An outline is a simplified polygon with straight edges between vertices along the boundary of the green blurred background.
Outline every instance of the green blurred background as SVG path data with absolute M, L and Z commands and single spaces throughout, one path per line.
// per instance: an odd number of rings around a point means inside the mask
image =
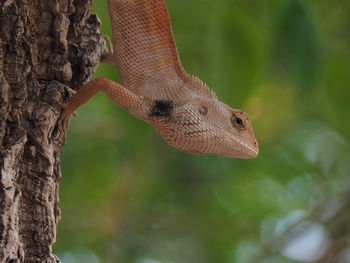
M 261 152 L 258 158 L 251 160 L 238 160 L 214 156 L 202 156 L 186 154 L 168 146 L 152 127 L 130 116 L 111 102 L 104 94 L 100 94 L 78 111 L 79 117 L 73 119 L 69 128 L 68 141 L 62 156 L 62 182 L 60 192 L 62 213 L 55 250 L 63 263 L 83 262 L 160 263 L 219 263 L 350 262 L 350 74 L 350 1 L 346 0 L 190 0 L 166 0 L 182 62 L 187 71 L 201 78 L 214 90 L 220 99 L 235 108 L 241 108 L 249 112 Z M 101 33 L 111 34 L 106 1 L 94 1 L 93 10 L 102 20 Z M 118 81 L 118 76 L 114 67 L 101 64 L 95 76 L 103 76 Z

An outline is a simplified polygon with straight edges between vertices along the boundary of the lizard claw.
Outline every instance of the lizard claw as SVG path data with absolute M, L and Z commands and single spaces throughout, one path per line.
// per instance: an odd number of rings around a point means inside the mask
M 70 119 L 70 116 L 66 114 L 66 111 L 64 111 L 58 121 L 61 129 L 65 135 Z
M 72 115 L 75 117 L 79 115 L 74 111 L 72 112 L 67 110 L 66 104 L 64 104 L 58 101 L 57 103 L 64 109 L 62 113 L 57 122 L 58 128 L 55 135 L 52 137 L 56 140 L 63 141 L 65 145 L 67 141 L 66 137 L 67 139 L 66 133 L 68 125 L 69 125 L 70 117 Z
M 104 39 L 106 43 L 106 47 L 107 51 L 106 53 L 114 53 L 113 46 L 113 45 L 108 35 L 107 34 L 103 34 L 101 35 L 103 39 Z
M 100 61 L 101 63 L 110 64 L 116 64 L 113 47 L 113 45 L 108 35 L 104 34 L 102 34 L 102 38 L 103 38 L 106 44 L 106 48 L 104 52 L 101 57 Z

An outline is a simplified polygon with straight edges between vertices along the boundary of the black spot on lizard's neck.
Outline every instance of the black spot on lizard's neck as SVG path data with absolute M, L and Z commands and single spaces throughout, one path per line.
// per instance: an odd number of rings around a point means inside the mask
M 167 118 L 171 117 L 173 111 L 174 105 L 173 101 L 169 100 L 155 100 L 153 106 L 151 109 L 150 113 L 150 117 L 160 117 Z

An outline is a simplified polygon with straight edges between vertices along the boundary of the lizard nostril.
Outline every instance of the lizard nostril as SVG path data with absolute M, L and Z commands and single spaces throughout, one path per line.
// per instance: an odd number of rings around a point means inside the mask
M 199 113 L 203 115 L 206 115 L 208 112 L 208 108 L 206 106 L 202 106 L 199 110 Z

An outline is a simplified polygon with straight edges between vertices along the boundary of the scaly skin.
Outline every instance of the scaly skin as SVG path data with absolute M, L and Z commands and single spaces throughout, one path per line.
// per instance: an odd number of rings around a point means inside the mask
M 114 51 L 105 57 L 105 61 L 114 63 L 119 71 L 122 85 L 104 78 L 98 78 L 91 81 L 81 88 L 68 104 L 62 116 L 63 125 L 65 129 L 70 116 L 74 110 L 94 96 L 99 91 L 105 92 L 117 105 L 126 110 L 132 115 L 154 126 L 169 144 L 182 151 L 200 154 L 211 154 L 244 159 L 255 158 L 258 154 L 258 146 L 247 114 L 241 110 L 233 109 L 218 100 L 212 91 L 201 81 L 197 78 L 187 74 L 181 65 L 173 35 L 167 10 L 163 0 L 108 0 L 109 11 L 112 24 Z

